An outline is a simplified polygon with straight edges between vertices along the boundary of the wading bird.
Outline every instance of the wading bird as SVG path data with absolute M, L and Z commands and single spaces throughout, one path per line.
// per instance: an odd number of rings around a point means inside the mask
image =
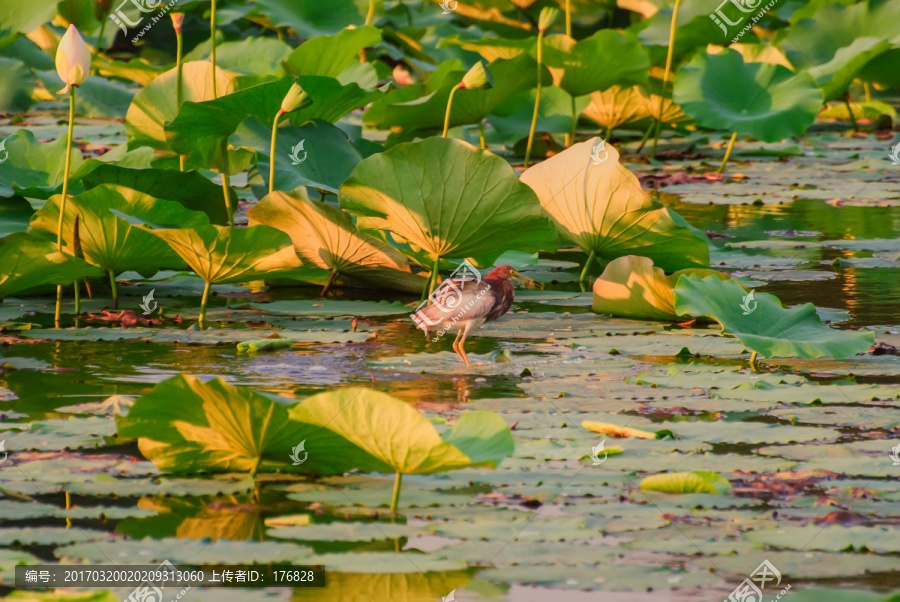
M 413 314 L 412 318 L 418 328 L 422 329 L 426 336 L 431 332 L 438 333 L 431 341 L 436 341 L 448 330 L 457 330 L 457 336 L 452 348 L 468 367 L 471 366 L 463 346 L 470 332 L 484 323 L 503 316 L 510 308 L 514 299 L 513 278 L 518 278 L 519 274 L 508 264 L 493 269 L 483 280 L 465 271 L 462 276 L 454 276 L 444 281 L 429 297 L 430 303 Z

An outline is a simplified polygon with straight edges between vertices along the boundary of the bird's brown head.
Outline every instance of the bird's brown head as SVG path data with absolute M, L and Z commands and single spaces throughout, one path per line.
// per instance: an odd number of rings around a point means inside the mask
M 509 265 L 503 265 L 493 269 L 487 276 L 486 278 L 492 280 L 508 280 L 514 277 L 518 276 L 518 272 Z

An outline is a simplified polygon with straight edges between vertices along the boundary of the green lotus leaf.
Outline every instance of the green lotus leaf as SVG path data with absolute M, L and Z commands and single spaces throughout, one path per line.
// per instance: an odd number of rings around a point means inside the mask
M 0 42 L 6 41 L 6 43 L 0 43 L 0 48 L 14 41 L 16 33 L 27 34 L 35 30 L 53 19 L 56 14 L 58 1 L 50 0 L 37 0 L 26 4 L 4 3 L 0 4 Z
M 167 149 L 165 125 L 175 119 L 179 112 L 177 104 L 177 77 L 176 70 L 172 69 L 157 77 L 137 94 L 127 112 L 125 121 L 126 131 L 132 147 L 144 145 L 163 150 Z M 214 99 L 212 88 L 212 65 L 207 61 L 185 63 L 183 67 L 183 101 L 196 103 Z M 216 87 L 220 97 L 230 94 L 234 87 L 234 77 L 217 67 Z
M 781 46 L 793 66 L 799 71 L 808 71 L 823 88 L 827 100 L 839 98 L 857 75 L 866 81 L 882 83 L 897 83 L 896 61 L 900 44 L 900 36 L 896 24 L 900 18 L 900 6 L 895 2 L 879 0 L 867 0 L 847 5 L 832 3 L 821 5 L 814 11 L 812 18 L 792 18 L 792 25 L 781 42 Z M 885 80 L 879 74 L 885 71 L 894 73 Z
M 430 268 L 438 258 L 483 257 L 489 264 L 504 251 L 517 250 L 530 252 L 556 249 L 556 234 L 552 224 L 543 213 L 534 193 L 522 183 L 506 161 L 490 152 L 482 151 L 462 141 L 443 138 L 430 138 L 417 142 L 400 144 L 383 153 L 370 156 L 360 163 L 341 187 L 339 195 L 341 208 L 358 216 L 357 225 L 361 230 L 386 231 L 422 251 L 416 260 Z
M 429 130 L 441 130 L 447 105 L 452 88 L 462 81 L 465 71 L 448 69 L 433 75 L 434 83 L 429 79 L 428 88 L 410 86 L 393 91 L 364 114 L 363 121 L 371 127 L 404 131 Z M 474 90 L 464 88 L 457 91 L 454 96 L 449 123 L 451 127 L 479 122 L 504 103 L 516 92 L 535 88 L 537 80 L 537 65 L 533 58 L 525 53 L 509 60 L 499 59 L 487 66 L 493 78 L 493 88 Z M 425 96 L 408 98 L 415 90 L 425 92 Z M 544 70 L 544 83 L 549 85 L 551 81 L 549 73 Z
M 331 77 L 337 79 L 343 84 L 355 82 L 364 87 L 371 86 L 377 82 L 377 75 L 371 64 L 359 62 L 359 53 L 363 48 L 374 46 L 382 41 L 381 31 L 375 26 L 364 26 L 351 29 L 345 29 L 333 36 L 318 36 L 306 41 L 291 53 L 283 62 L 288 75 L 314 75 Z
M 857 332 L 832 329 L 821 322 L 812 302 L 786 309 L 773 294 L 752 292 L 752 296 L 735 280 L 721 280 L 714 276 L 682 275 L 675 287 L 675 312 L 679 315 L 704 316 L 714 319 L 722 325 L 724 334 L 735 336 L 748 348 L 766 357 L 796 357 L 812 359 L 823 357 L 841 358 L 848 357 L 865 350 L 874 343 L 874 333 L 866 331 Z
M 176 253 L 208 284 L 221 284 L 263 279 L 280 271 L 295 269 L 301 267 L 288 236 L 279 230 L 266 226 L 258 226 L 237 229 L 213 225 L 173 229 L 144 229 L 167 242 Z
M 340 435 L 383 463 L 391 467 L 391 471 L 406 474 L 428 474 L 475 466 L 495 467 L 514 452 L 514 441 L 508 426 L 499 415 L 487 410 L 468 412 L 459 417 L 455 425 L 441 437 L 429 421 L 410 405 L 386 394 L 367 388 L 345 388 L 312 396 L 289 409 L 290 418 L 295 421 L 316 425 Z
M 665 270 L 674 270 L 692 267 L 707 267 L 709 263 L 708 244 L 680 216 L 643 192 L 636 176 L 620 164 L 618 151 L 597 137 L 578 144 L 526 170 L 520 180 L 535 191 L 544 209 L 555 223 L 561 239 L 575 244 L 585 252 L 607 261 L 621 256 L 638 254 L 651 259 L 659 267 Z
M 268 17 L 274 26 L 292 28 L 302 37 L 308 38 L 325 34 L 337 34 L 349 25 L 360 26 L 364 23 L 370 0 L 330 0 L 326 2 L 298 2 L 294 0 L 256 0 L 256 4 L 260 13 Z M 381 0 L 376 3 L 381 4 Z
M 317 266 L 323 270 L 327 282 L 328 274 L 334 274 L 334 283 L 339 286 L 370 286 L 419 293 L 426 282 L 421 276 L 412 274 L 406 257 L 382 241 L 359 232 L 348 215 L 330 205 L 298 196 L 277 191 L 263 198 L 248 214 L 252 224 L 259 223 L 269 225 L 285 232 L 290 236 L 296 251 L 303 263 Z
M 450 45 L 457 46 L 469 51 L 478 53 L 485 59 L 490 62 L 500 59 L 510 59 L 523 53 L 532 54 L 536 48 L 536 37 L 510 39 L 487 36 L 477 40 L 463 39 L 457 34 L 444 39 L 441 43 L 442 46 Z
M 724 495 L 731 492 L 731 485 L 729 481 L 715 472 L 701 471 L 667 473 L 648 476 L 641 481 L 640 486 L 641 490 L 677 494 L 688 494 L 703 493 L 717 495 Z
M 294 84 L 294 77 L 285 77 L 280 80 L 257 85 L 202 103 L 186 102 L 172 122 L 165 126 L 168 144 L 176 152 L 188 155 L 192 161 L 205 166 L 216 166 L 223 163 L 225 144 L 242 123 L 252 117 L 265 125 L 267 130 L 266 141 L 259 150 L 268 154 L 272 124 L 281 107 L 284 97 Z M 355 84 L 342 85 L 332 78 L 316 76 L 300 77 L 297 82 L 309 95 L 312 100 L 310 105 L 288 115 L 290 120 L 298 124 L 314 119 L 337 121 L 348 112 L 380 96 L 379 91 L 364 91 Z M 286 159 L 291 155 L 290 150 L 282 156 Z
M 0 110 L 6 113 L 27 111 L 32 103 L 32 93 L 35 87 L 36 79 L 34 75 L 27 65 L 21 61 L 0 56 L 0 79 L 4 84 L 0 91 Z
M 674 309 L 674 289 L 680 277 L 685 274 L 695 274 L 701 277 L 712 275 L 722 279 L 727 279 L 731 277 L 713 270 L 689 268 L 677 271 L 667 277 L 662 269 L 654 266 L 652 260 L 646 257 L 630 255 L 613 259 L 593 285 L 593 311 L 610 315 L 655 320 L 674 320 L 678 317 Z
M 24 232 L 16 232 L 0 239 L 0 299 L 13 295 L 51 285 L 67 285 L 78 279 L 91 276 L 101 276 L 102 272 L 78 258 L 59 252 L 55 243 Z
M 102 185 L 69 199 L 64 220 L 64 243 L 72 250 L 75 220 L 77 216 L 80 245 L 85 260 L 107 272 L 118 274 L 127 271 L 136 271 L 148 278 L 163 268 L 184 269 L 185 264 L 166 242 L 140 228 L 133 226 L 110 211 L 114 210 L 155 223 L 177 225 L 181 227 L 198 227 L 210 224 L 205 214 L 186 209 L 179 203 L 161 200 L 120 186 Z M 55 237 L 59 216 L 59 196 L 54 196 L 35 214 L 30 227 Z
M 24 198 L 15 196 L 10 198 L 0 198 L 0 238 L 12 233 L 25 231 L 34 212 L 33 206 Z
M 677 64 L 696 49 L 705 47 L 709 44 L 725 44 L 740 30 L 744 23 L 728 27 L 725 32 L 710 18 L 721 7 L 733 22 L 744 16 L 730 4 L 723 6 L 722 0 L 694 0 L 680 4 L 676 25 L 675 40 L 673 51 L 674 64 Z M 637 33 L 639 40 L 648 47 L 652 64 L 657 65 L 664 63 L 670 42 L 670 32 L 673 9 L 671 5 L 661 8 L 648 18 L 640 21 L 630 28 L 632 32 Z
M 493 137 L 499 137 L 511 146 L 521 140 L 526 139 L 533 119 L 536 89 L 518 91 L 493 112 L 487 119 L 495 131 Z M 550 85 L 542 88 L 536 128 L 536 132 L 557 133 L 569 133 L 572 128 L 572 117 L 584 110 L 589 102 L 589 96 L 583 96 L 574 99 L 560 87 Z M 524 146 L 519 144 L 522 148 L 519 154 L 524 156 Z M 540 141 L 534 148 L 540 148 Z M 539 155 L 540 151 L 534 151 Z
M 151 392 L 135 401 L 127 416 L 116 417 L 119 438 L 137 439 L 141 453 L 163 471 L 172 473 L 281 471 L 320 474 L 339 474 L 356 467 L 369 471 L 386 471 L 390 469 L 353 444 L 331 431 L 314 424 L 288 419 L 289 406 L 245 387 L 234 387 L 219 379 L 204 383 L 192 376 L 179 375 L 159 383 Z M 295 454 L 299 461 L 306 455 L 305 461 L 295 465 L 290 454 L 302 443 L 304 452 Z
M 216 64 L 219 68 L 232 72 L 249 75 L 284 75 L 284 70 L 281 63 L 291 53 L 292 49 L 287 43 L 273 38 L 264 38 L 251 37 L 238 41 L 231 41 L 217 44 L 216 53 Z M 209 39 L 190 50 L 192 51 L 183 57 L 185 62 L 202 61 L 209 60 L 211 43 Z
M 193 171 L 182 172 L 171 170 L 125 166 L 121 163 L 113 164 L 94 159 L 88 159 L 71 176 L 70 182 L 79 182 L 78 187 L 69 189 L 75 191 L 79 187 L 89 189 L 102 184 L 110 184 L 132 189 L 156 198 L 179 203 L 189 210 L 204 212 L 208 217 L 210 222 L 221 225 L 227 223 L 227 214 L 222 198 L 222 187 L 213 183 L 199 172 Z M 237 198 L 233 190 L 228 190 L 232 206 L 237 206 Z
M 804 132 L 813 122 L 822 104 L 822 93 L 808 73 L 795 74 L 780 65 L 764 63 L 745 63 L 738 51 L 726 50 L 718 54 L 698 53 L 690 63 L 681 68 L 676 76 L 673 97 L 676 103 L 701 126 L 713 129 L 723 129 L 768 142 L 775 142 Z
M 606 29 L 598 31 L 590 37 L 577 41 L 563 34 L 548 36 L 544 41 L 544 62 L 553 74 L 555 84 L 573 96 L 582 96 L 600 90 L 605 90 L 614 85 L 624 85 L 646 84 L 650 65 L 648 56 L 640 42 L 631 34 Z
M 293 190 L 299 187 L 307 186 L 335 194 L 354 168 L 362 159 L 360 152 L 352 145 L 343 131 L 330 123 L 316 120 L 299 127 L 289 124 L 285 127 L 280 127 L 276 143 L 275 190 Z M 253 119 L 241 126 L 232 142 L 257 150 L 257 168 L 268 184 L 271 127 L 263 126 Z M 262 197 L 268 192 L 268 187 L 261 187 L 258 196 Z
M 5 139 L 5 152 L 6 160 L 0 164 L 0 196 L 8 197 L 18 195 L 33 198 L 46 199 L 60 191 L 62 184 L 67 142 L 65 135 L 58 137 L 54 142 L 44 143 L 37 141 L 33 133 L 28 130 L 23 129 L 15 132 Z M 81 163 L 82 159 L 80 151 L 73 145 L 71 153 L 71 168 L 74 172 Z

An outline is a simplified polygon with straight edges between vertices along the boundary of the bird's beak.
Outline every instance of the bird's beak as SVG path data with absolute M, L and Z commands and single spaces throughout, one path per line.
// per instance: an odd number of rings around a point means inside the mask
M 525 288 L 530 289 L 543 289 L 543 283 L 538 283 L 532 279 L 524 276 L 515 270 L 511 270 L 510 274 L 513 280 L 521 285 Z

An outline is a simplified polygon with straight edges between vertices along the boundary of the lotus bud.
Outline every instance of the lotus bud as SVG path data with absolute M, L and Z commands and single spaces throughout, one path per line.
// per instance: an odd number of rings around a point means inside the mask
M 95 0 L 93 5 L 95 18 L 99 21 L 106 19 L 111 11 L 112 5 L 112 0 Z
M 182 27 L 185 16 L 185 13 L 175 12 L 169 14 L 172 20 L 175 33 L 178 34 L 182 33 Z
M 69 87 L 81 85 L 90 77 L 91 63 L 91 53 L 89 48 L 74 25 L 70 25 L 67 31 L 62 38 L 57 49 L 56 58 L 56 68 L 59 76 L 67 86 L 60 92 L 68 92 Z
M 297 82 L 295 81 L 283 100 L 280 108 L 279 115 L 293 112 L 309 106 L 313 101 Z
M 539 31 L 544 32 L 554 25 L 559 15 L 559 9 L 552 7 L 546 7 L 541 10 L 539 17 L 538 26 Z
M 478 61 L 473 66 L 465 75 L 460 86 L 462 88 L 473 90 L 489 89 L 493 87 L 493 81 L 490 73 L 482 61 Z

